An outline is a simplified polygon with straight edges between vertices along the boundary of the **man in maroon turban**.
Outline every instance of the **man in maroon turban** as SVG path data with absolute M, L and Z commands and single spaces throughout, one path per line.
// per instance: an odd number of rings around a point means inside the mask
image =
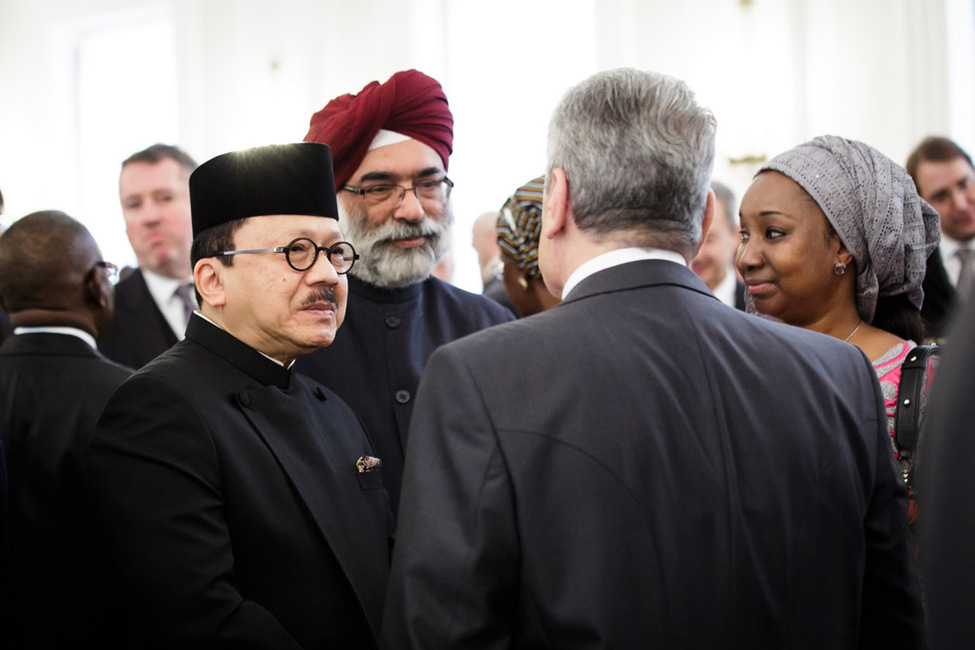
M 399 71 L 384 83 L 372 81 L 358 93 L 338 96 L 313 115 L 305 140 L 325 143 L 332 147 L 339 212 L 345 237 L 362 256 L 349 273 L 349 296 L 346 320 L 334 343 L 301 359 L 295 367 L 338 393 L 360 416 L 382 462 L 381 469 L 394 511 L 398 504 L 399 488 L 413 398 L 428 357 L 438 346 L 483 328 L 513 319 L 513 314 L 490 299 L 461 290 L 430 275 L 434 267 L 450 246 L 453 216 L 449 199 L 453 182 L 446 176 L 453 142 L 453 118 L 440 83 L 417 70 Z

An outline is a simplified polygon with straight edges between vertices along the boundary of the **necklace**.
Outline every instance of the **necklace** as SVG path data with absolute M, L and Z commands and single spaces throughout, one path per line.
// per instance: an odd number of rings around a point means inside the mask
M 860 328 L 862 324 L 862 319 L 860 319 L 857 325 L 853 331 L 844 340 L 844 342 L 849 342 L 852 338 L 857 332 Z

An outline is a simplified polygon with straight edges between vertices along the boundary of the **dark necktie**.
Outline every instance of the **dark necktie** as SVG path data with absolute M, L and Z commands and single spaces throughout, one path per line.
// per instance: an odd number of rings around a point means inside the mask
M 975 280 L 975 269 L 973 269 L 973 256 L 975 256 L 975 250 L 967 247 L 961 247 L 956 253 L 961 263 L 956 288 L 958 295 L 963 299 L 969 295 L 972 285 Z
M 196 304 L 193 295 L 194 287 L 193 283 L 186 283 L 180 285 L 176 290 L 175 294 L 179 297 L 183 304 L 184 314 L 184 324 L 188 322 L 192 314 L 196 307 Z

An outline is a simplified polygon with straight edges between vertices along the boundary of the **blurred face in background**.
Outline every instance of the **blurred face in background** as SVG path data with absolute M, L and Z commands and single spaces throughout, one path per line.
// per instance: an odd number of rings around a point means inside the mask
M 166 158 L 157 163 L 131 162 L 123 168 L 120 177 L 120 198 L 127 235 L 140 267 L 167 277 L 183 280 L 191 273 L 189 257 L 192 235 L 188 174 L 176 160 Z
M 734 261 L 739 242 L 739 233 L 737 228 L 732 226 L 724 203 L 716 200 L 715 205 L 716 211 L 710 227 L 704 238 L 701 248 L 691 262 L 691 268 L 706 284 L 713 291 L 723 282 L 729 273 L 734 273 Z
M 943 234 L 956 241 L 965 242 L 975 239 L 975 171 L 962 156 L 948 161 L 923 161 L 919 163 L 916 175 L 919 194 L 939 213 Z

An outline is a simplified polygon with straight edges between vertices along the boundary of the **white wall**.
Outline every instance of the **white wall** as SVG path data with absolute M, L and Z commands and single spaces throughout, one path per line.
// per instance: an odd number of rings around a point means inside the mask
M 201 162 L 224 151 L 261 144 L 301 140 L 311 115 L 331 98 L 413 66 L 441 80 L 455 115 L 455 152 L 449 169 L 456 186 L 455 282 L 467 288 L 479 289 L 476 261 L 469 245 L 471 220 L 481 212 L 498 207 L 515 187 L 544 171 L 547 116 L 566 88 L 597 70 L 620 66 L 656 69 L 685 79 L 719 118 L 717 177 L 740 192 L 746 187 L 757 161 L 827 131 L 869 142 L 900 162 L 921 137 L 934 133 L 953 135 L 966 147 L 975 149 L 975 54 L 972 0 L 497 0 L 491 3 L 445 0 L 0 0 L 0 186 L 6 200 L 5 222 L 37 209 L 58 208 L 84 220 L 95 233 L 108 260 L 131 263 L 117 200 L 118 163 L 129 154 L 157 140 L 177 142 Z M 128 25 L 154 36 L 110 60 L 113 86 L 82 94 L 74 72 L 99 49 L 78 49 L 105 25 L 117 31 Z M 110 125 L 84 141 L 77 130 L 82 114 L 89 124 L 101 92 L 106 98 L 100 112 Z M 139 74 L 138 69 L 164 69 L 166 59 L 175 67 L 175 92 L 167 89 L 161 73 Z

